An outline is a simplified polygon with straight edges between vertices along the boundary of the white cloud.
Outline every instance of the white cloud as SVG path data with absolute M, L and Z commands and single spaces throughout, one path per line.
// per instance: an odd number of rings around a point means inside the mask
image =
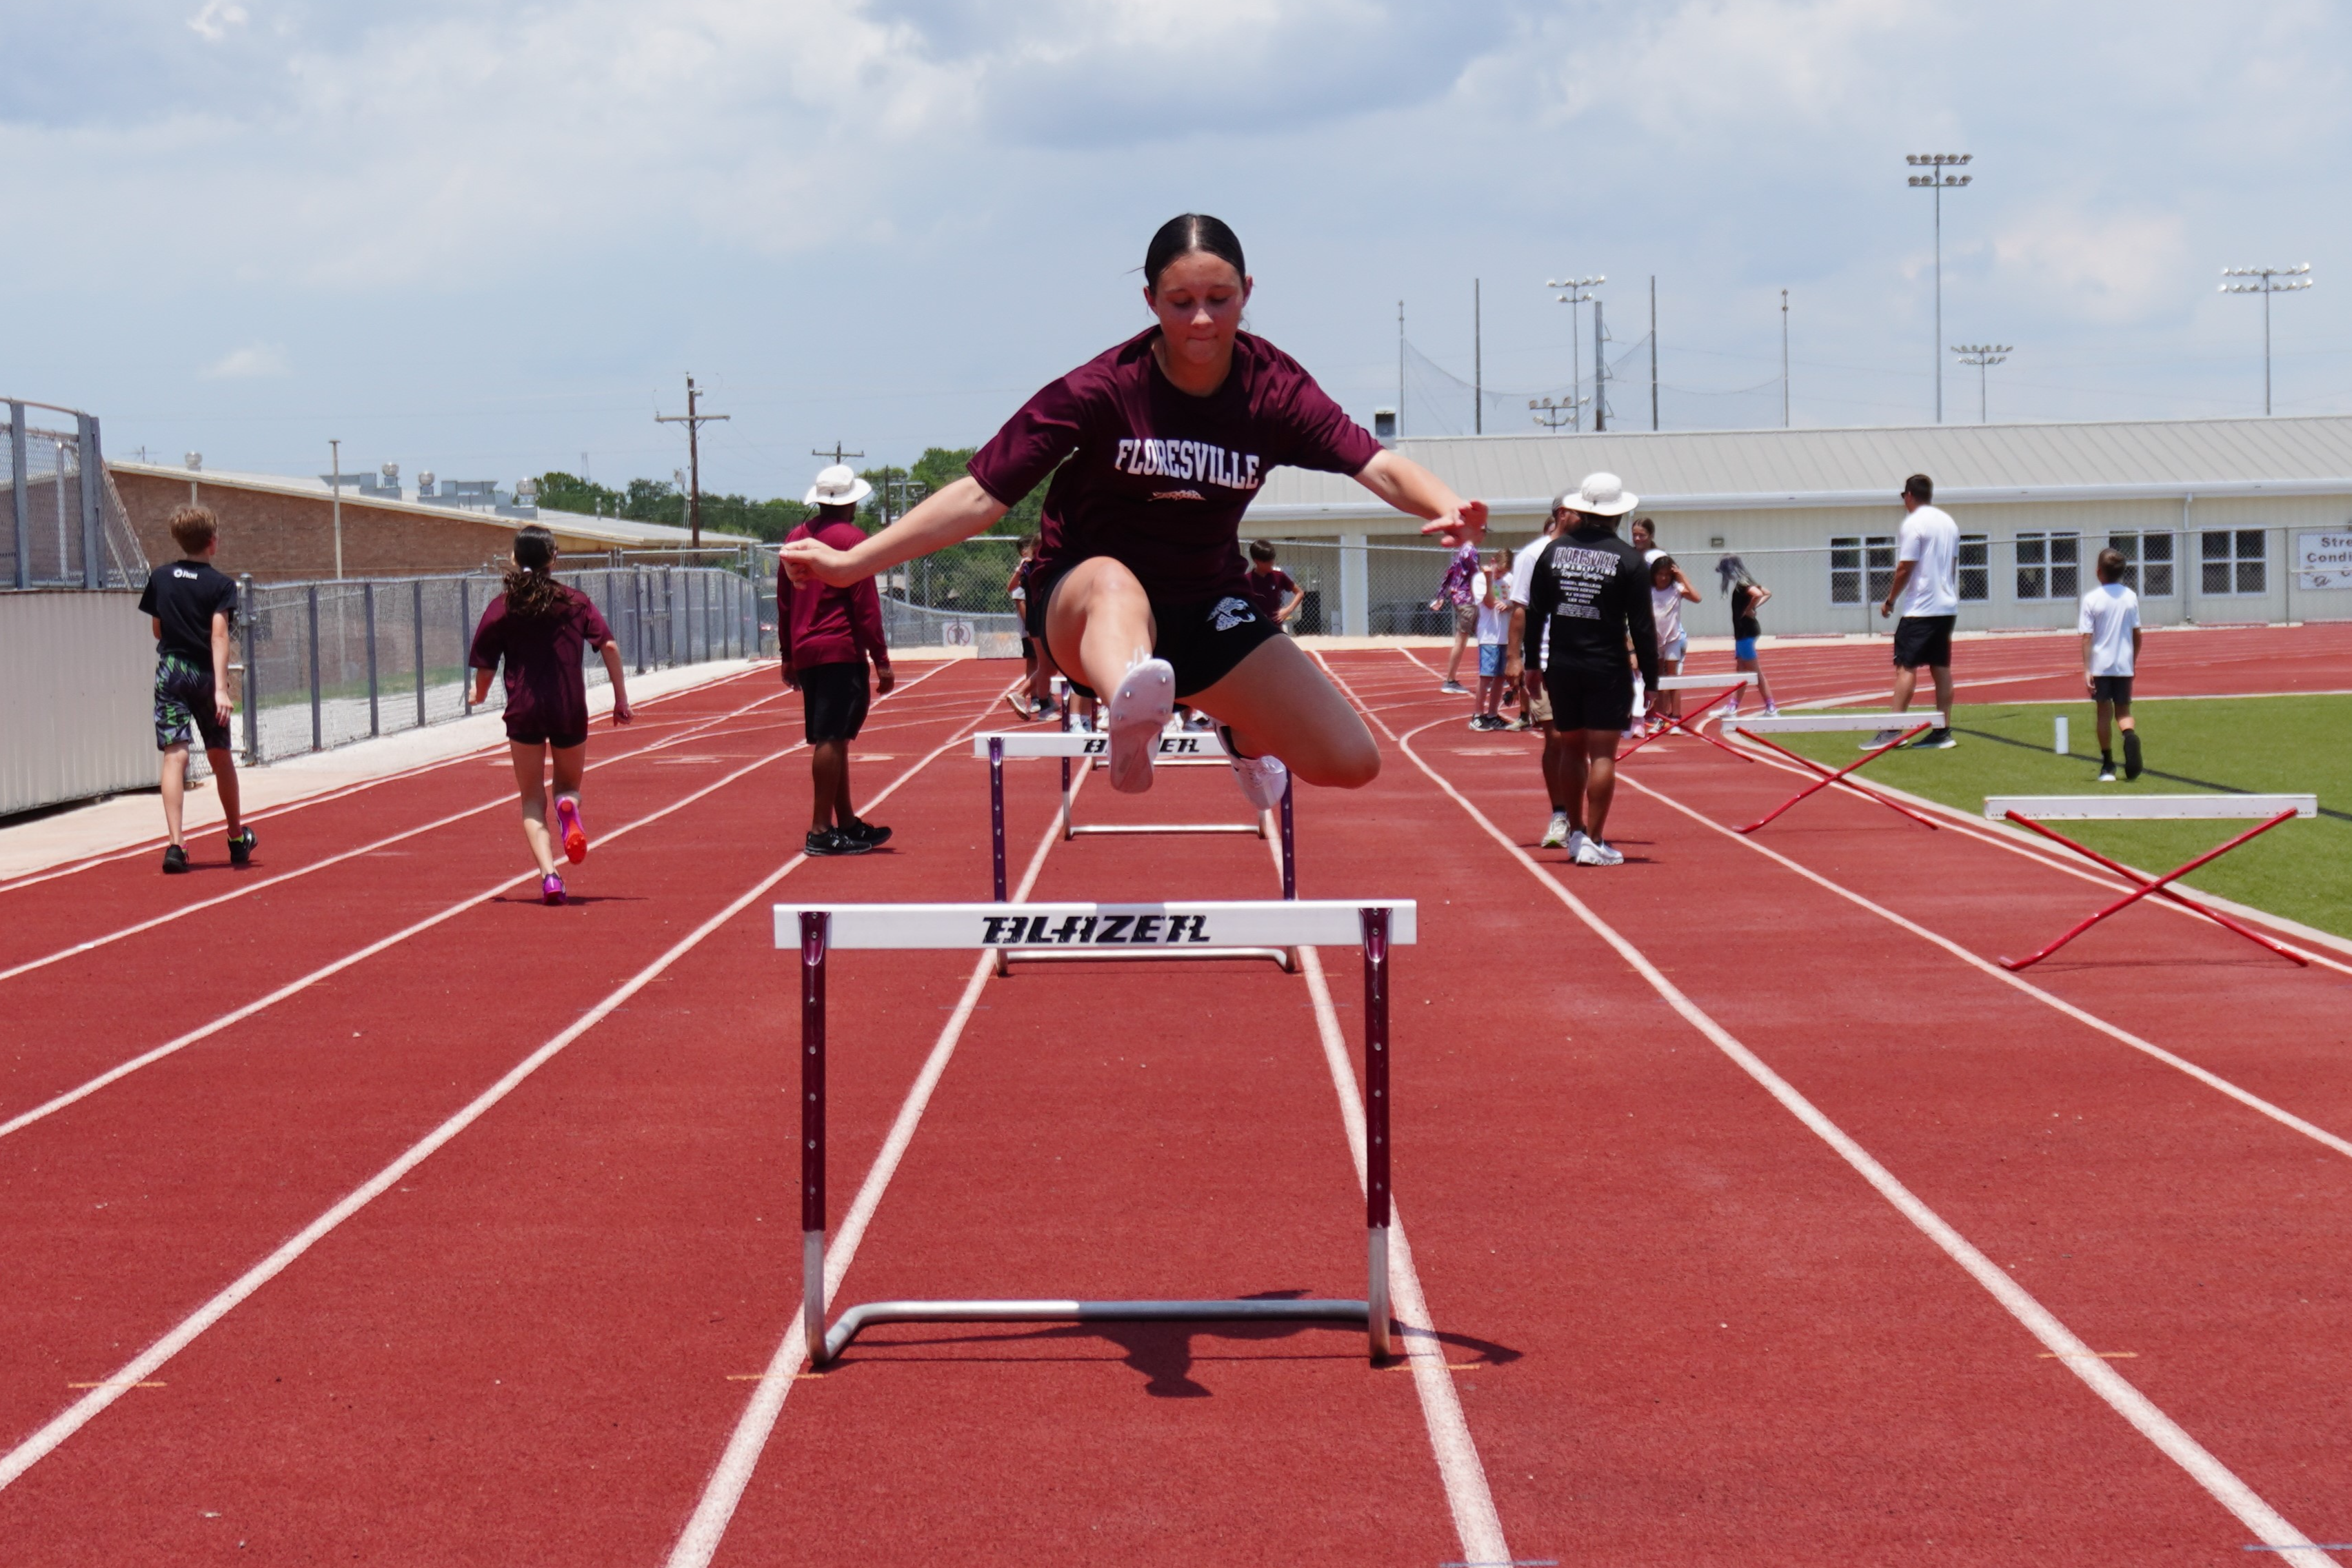
M 2081 202 L 2033 206 L 2012 218 L 1992 241 L 1993 258 L 2011 287 L 2022 289 L 2055 288 L 2072 310 L 2101 321 L 2124 322 L 2156 315 L 2174 317 L 2188 304 L 2200 279 L 2180 214 L 2099 213 Z
M 292 367 L 286 351 L 279 345 L 269 343 L 255 343 L 235 349 L 204 368 L 201 374 L 207 380 L 241 380 L 283 377 L 292 374 Z
M 226 38 L 232 28 L 244 26 L 249 19 L 246 8 L 231 0 L 206 0 L 202 8 L 186 22 L 186 26 L 209 44 L 218 44 Z

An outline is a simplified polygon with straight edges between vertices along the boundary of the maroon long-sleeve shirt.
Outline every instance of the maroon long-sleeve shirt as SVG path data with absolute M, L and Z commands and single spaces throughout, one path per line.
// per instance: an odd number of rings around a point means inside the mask
M 777 583 L 780 641 L 787 662 L 795 668 L 831 663 L 859 662 L 869 657 L 878 665 L 888 662 L 878 594 L 871 577 L 844 589 L 817 583 L 795 585 L 780 567 Z M 838 521 L 795 527 L 785 542 L 810 537 L 844 552 L 864 542 L 866 535 L 851 522 Z

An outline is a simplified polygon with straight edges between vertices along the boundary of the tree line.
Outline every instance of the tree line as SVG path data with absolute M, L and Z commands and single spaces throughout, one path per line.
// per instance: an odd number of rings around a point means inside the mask
M 552 510 L 687 527 L 687 496 L 673 483 L 640 478 L 617 489 L 567 472 L 551 470 L 538 479 L 538 505 Z M 876 492 L 860 509 L 859 524 L 869 531 L 898 517 L 918 500 L 962 477 L 977 447 L 946 448 L 929 447 L 908 468 L 877 468 L 861 471 Z M 791 498 L 752 500 L 743 495 L 704 492 L 701 497 L 702 531 L 776 542 L 814 514 L 814 509 Z M 990 532 L 1015 534 L 1037 531 L 1044 491 L 1043 486 L 1014 505 Z

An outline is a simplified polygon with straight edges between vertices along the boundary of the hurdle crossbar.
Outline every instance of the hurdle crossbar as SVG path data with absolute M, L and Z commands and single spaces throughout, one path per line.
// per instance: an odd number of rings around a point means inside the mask
M 2094 926 L 2151 894 L 2202 916 L 2267 950 L 2307 968 L 2309 961 L 2305 955 L 2179 892 L 2170 883 L 2289 820 L 2317 816 L 2316 795 L 2215 795 L 1986 797 L 1985 816 L 1990 820 L 2012 822 L 2097 864 L 2134 884 L 2134 890 L 2081 921 L 2042 948 L 2022 959 L 2000 958 L 2002 967 L 2016 972 L 2041 961 Z M 2258 819 L 2255 826 L 2159 878 L 2150 878 L 2046 826 L 2043 819 L 2125 821 L 2230 820 Z
M 863 1328 L 876 1322 L 1335 1320 L 1366 1324 L 1370 1358 L 1384 1361 L 1392 1351 L 1388 1240 L 1391 1214 L 1389 963 L 1391 947 L 1414 943 L 1418 912 L 1412 900 L 1220 902 L 773 906 L 775 946 L 800 952 L 802 985 L 801 1120 L 803 1325 L 813 1364 L 822 1366 L 836 1359 Z M 1364 1083 L 1367 1297 L 1358 1300 L 1249 1299 L 1195 1300 L 962 1300 L 881 1301 L 852 1306 L 829 1328 L 825 1323 L 827 965 L 833 949 L 996 949 L 1026 940 L 1142 949 L 1192 945 L 1360 945 L 1365 954 Z
M 1073 759 L 1102 762 L 1108 757 L 1108 735 L 1078 731 L 984 732 L 973 737 L 974 755 L 989 762 L 992 810 L 992 893 L 1000 902 L 1007 897 L 1007 863 L 1003 822 L 1004 793 L 1003 763 L 1007 759 L 1053 757 L 1061 762 L 1060 835 L 1066 841 L 1081 835 L 1126 836 L 1159 835 L 1178 836 L 1243 834 L 1278 839 L 1284 899 L 1296 897 L 1296 855 L 1293 797 L 1288 784 L 1277 809 L 1261 813 L 1255 822 L 1130 824 L 1081 824 L 1074 821 Z M 1157 767 L 1188 761 L 1228 766 L 1228 752 L 1217 732 L 1169 730 L 1159 738 Z M 1269 955 L 1295 971 L 1295 960 Z
M 1878 712 L 1814 712 L 1738 719 L 1727 714 L 1722 729 L 1746 736 L 1817 776 L 1813 782 L 1756 821 L 1735 830 L 1742 834 L 1752 834 L 1815 793 L 1834 785 L 1871 800 L 1934 831 L 1939 826 L 1929 817 L 1849 776 L 1916 736 L 1946 726 L 1948 717 L 1939 711 L 1922 714 Z M 1770 733 L 1859 731 L 1895 731 L 1895 740 L 1866 751 L 1857 761 L 1835 771 L 1769 740 Z
M 1754 763 L 1754 757 L 1696 726 L 1709 710 L 1738 697 L 1757 679 L 1752 672 L 1740 671 L 1728 675 L 1682 675 L 1661 677 L 1654 689 L 1661 691 L 1715 689 L 1716 694 L 1687 713 L 1666 714 L 1667 726 L 1649 732 L 1616 756 L 1621 763 L 1654 741 L 1676 731 L 1716 746 L 1745 762 Z

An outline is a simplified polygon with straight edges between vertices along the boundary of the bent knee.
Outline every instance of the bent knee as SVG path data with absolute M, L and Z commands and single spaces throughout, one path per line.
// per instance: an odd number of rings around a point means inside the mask
M 1370 784 L 1379 776 L 1381 767 L 1381 758 L 1377 746 L 1367 742 L 1363 746 L 1345 748 L 1293 770 L 1305 783 L 1320 787 L 1360 788 Z

